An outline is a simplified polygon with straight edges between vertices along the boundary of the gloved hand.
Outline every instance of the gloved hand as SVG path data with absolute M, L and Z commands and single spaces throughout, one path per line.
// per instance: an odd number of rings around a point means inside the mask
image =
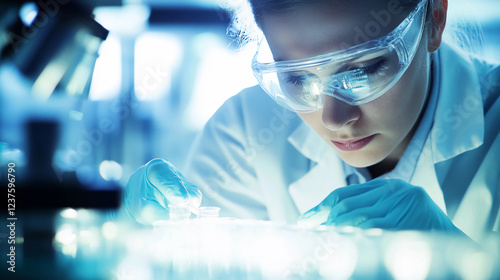
M 356 226 L 362 228 L 375 228 L 405 230 L 434 230 L 445 231 L 463 234 L 459 229 L 455 227 L 447 216 L 432 200 L 423 188 L 414 186 L 402 180 L 388 179 L 375 179 L 364 184 L 352 185 L 335 190 L 317 206 L 308 211 L 301 216 L 299 223 L 332 225 L 343 226 Z
M 124 206 L 132 217 L 137 221 L 143 224 L 150 224 L 157 220 L 164 220 L 169 218 L 168 205 L 184 205 L 192 207 L 199 207 L 202 195 L 198 188 L 187 181 L 183 175 L 168 161 L 161 159 L 154 159 L 134 172 L 129 179 L 125 189 L 124 202 Z

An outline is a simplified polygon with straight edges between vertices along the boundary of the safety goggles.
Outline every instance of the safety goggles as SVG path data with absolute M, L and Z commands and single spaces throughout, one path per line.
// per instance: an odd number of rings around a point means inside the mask
M 252 69 L 262 88 L 280 105 L 295 112 L 314 112 L 322 107 L 322 97 L 326 94 L 353 106 L 362 104 L 378 98 L 396 84 L 409 66 L 417 50 L 424 28 L 427 0 L 421 0 L 397 28 L 385 36 L 339 51 L 309 58 L 275 62 L 266 41 L 262 41 L 252 61 Z

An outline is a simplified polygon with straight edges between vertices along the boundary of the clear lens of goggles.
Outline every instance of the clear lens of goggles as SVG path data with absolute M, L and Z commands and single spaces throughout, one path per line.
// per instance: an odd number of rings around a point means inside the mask
M 262 88 L 280 105 L 293 111 L 300 112 L 311 112 L 319 109 L 322 104 L 321 99 L 324 94 L 334 97 L 350 105 L 359 105 L 373 100 L 380 96 L 392 87 L 405 72 L 414 56 L 421 38 L 425 20 L 425 9 L 427 0 L 422 0 L 402 23 L 386 36 L 340 51 L 311 58 L 288 61 L 265 63 L 260 62 L 265 55 L 263 51 L 267 50 L 268 57 L 270 53 L 268 46 L 263 46 L 266 42 L 261 43 L 261 48 L 254 58 L 252 64 L 252 69 Z

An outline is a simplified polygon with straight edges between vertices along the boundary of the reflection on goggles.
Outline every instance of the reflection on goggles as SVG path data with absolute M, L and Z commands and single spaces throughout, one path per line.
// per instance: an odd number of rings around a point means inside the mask
M 295 104 L 307 107 L 315 107 L 320 100 L 321 93 L 338 98 L 343 101 L 350 104 L 358 102 L 365 96 L 371 96 L 373 92 L 379 92 L 384 90 L 395 78 L 402 67 L 399 62 L 399 58 L 396 52 L 385 50 L 374 52 L 377 56 L 371 55 L 367 55 L 361 59 L 357 58 L 343 62 L 340 67 L 342 70 L 336 71 L 332 74 L 328 73 L 332 67 L 326 67 L 305 69 L 301 71 L 285 72 L 277 72 L 277 78 L 279 83 L 279 87 L 285 98 L 292 100 Z M 336 68 L 339 68 L 339 63 L 335 63 Z
M 392 87 L 400 78 L 404 74 L 415 54 L 421 37 L 425 19 L 425 5 L 427 1 L 423 0 L 397 28 L 385 36 L 342 51 L 306 59 L 266 63 L 259 62 L 259 52 L 254 58 L 252 65 L 254 73 L 263 89 L 279 104 L 291 110 L 301 112 L 309 112 L 317 110 L 321 107 L 321 96 L 325 94 L 336 98 L 353 106 L 368 102 L 380 96 Z

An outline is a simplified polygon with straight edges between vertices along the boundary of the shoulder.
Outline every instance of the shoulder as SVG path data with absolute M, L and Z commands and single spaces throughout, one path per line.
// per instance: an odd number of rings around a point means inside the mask
M 485 113 L 488 112 L 489 108 L 499 99 L 500 95 L 500 65 L 496 62 L 488 61 L 483 58 L 479 57 L 472 57 L 471 60 L 473 66 L 476 71 L 480 87 L 484 105 L 485 105 Z
M 498 103 L 500 99 L 500 65 L 481 60 L 475 60 L 475 66 L 477 70 L 479 83 L 480 83 L 481 93 L 483 98 L 484 108 L 485 113 L 488 113 L 492 107 L 494 103 Z
M 247 133 L 255 133 L 267 127 L 274 127 L 279 126 L 285 128 L 294 129 L 302 122 L 296 113 L 284 109 L 275 102 L 262 90 L 260 86 L 256 85 L 245 89 L 234 96 L 225 101 L 209 121 L 206 125 L 212 125 L 216 123 L 225 123 L 232 126 L 238 126 Z
M 480 92 L 484 104 L 485 112 L 487 112 L 489 108 L 500 96 L 500 65 L 496 62 L 489 61 L 484 58 L 467 54 L 451 46 L 444 43 L 440 49 L 440 54 L 442 58 L 444 71 L 441 72 L 446 75 L 453 76 L 453 80 L 457 82 L 464 79 L 472 78 Z M 464 77 L 465 74 L 472 76 L 473 77 Z

